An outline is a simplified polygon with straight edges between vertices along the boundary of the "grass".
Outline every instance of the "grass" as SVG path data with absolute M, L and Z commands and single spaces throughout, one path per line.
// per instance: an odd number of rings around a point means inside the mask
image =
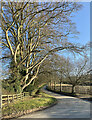
M 43 92 L 41 92 L 37 95 L 40 97 L 48 97 L 46 98 L 50 97 L 52 98 L 54 97 L 50 95 Z
M 92 103 L 92 95 L 84 94 L 76 94 L 77 97 L 84 100 L 91 101 Z
M 8 116 L 12 114 L 17 114 L 17 113 L 25 111 L 34 109 L 39 108 L 45 107 L 50 105 L 56 102 L 56 99 L 51 96 L 46 94 L 46 93 L 41 92 L 41 94 L 40 92 L 38 96 L 34 98 L 30 97 L 30 96 L 23 99 L 24 100 L 19 100 L 13 103 L 9 103 L 7 106 L 3 107 L 2 112 L 3 116 Z

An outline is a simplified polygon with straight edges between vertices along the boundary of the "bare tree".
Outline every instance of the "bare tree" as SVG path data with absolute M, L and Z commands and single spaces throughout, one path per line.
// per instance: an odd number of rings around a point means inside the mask
M 47 58 L 46 59 L 41 65 L 40 68 L 38 75 L 38 77 L 34 80 L 33 84 L 30 85 L 32 86 L 33 85 L 36 89 L 34 89 L 31 93 L 31 94 L 35 94 L 35 92 L 39 91 L 39 87 L 40 89 L 42 85 L 43 86 L 44 83 L 45 85 L 49 83 L 50 82 L 56 83 L 57 81 L 57 84 L 59 80 L 60 82 L 61 76 L 61 70 L 63 75 L 64 71 L 64 63 L 66 59 L 63 57 L 55 53 L 52 55 L 51 55 Z M 27 88 L 30 89 L 30 87 Z
M 1 9 L 2 13 L 1 14 L 2 20 L 1 25 L 3 35 L 2 36 L 2 42 L 1 40 L 2 45 L 2 49 L 8 51 L 8 53 L 5 57 L 5 52 L 3 52 L 2 59 L 4 58 L 8 58 L 12 61 L 11 74 L 16 77 L 14 79 L 14 84 L 17 81 L 20 86 L 21 90 L 22 91 L 36 79 L 38 74 L 41 63 L 51 54 L 60 50 L 69 50 L 73 52 L 73 51 L 78 53 L 82 52 L 83 48 L 84 47 L 79 47 L 67 41 L 70 34 L 75 34 L 74 32 L 76 31 L 73 24 L 71 20 L 71 13 L 80 9 L 81 5 L 76 3 L 70 2 L 58 2 L 54 3 L 48 2 L 23 2 L 19 3 L 11 2 L 2 2 Z M 21 72 L 25 74 L 21 75 L 23 74 L 20 75 Z M 19 78 L 17 77 L 19 74 Z
M 79 59 L 76 63 L 75 61 L 74 63 L 69 60 L 69 58 L 67 59 L 66 70 L 65 75 L 67 79 L 68 77 L 67 82 L 67 83 L 72 84 L 72 93 L 74 93 L 74 88 L 77 84 L 78 85 L 83 82 L 84 79 L 83 78 L 85 74 L 87 71 L 84 70 L 86 70 L 87 60 L 88 60 L 86 56 L 85 58 L 80 59 L 80 62 Z

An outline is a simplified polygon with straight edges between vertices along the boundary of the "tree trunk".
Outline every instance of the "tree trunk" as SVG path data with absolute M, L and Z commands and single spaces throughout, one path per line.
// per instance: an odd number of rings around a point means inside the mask
M 34 89 L 31 93 L 32 96 L 34 96 L 39 93 L 39 92 L 43 87 L 45 84 L 44 82 L 43 84 L 42 84 L 39 86 L 35 88 Z
M 31 93 L 32 96 L 35 96 L 37 91 L 39 90 L 39 88 L 35 88 Z
M 74 91 L 75 85 L 72 85 L 72 94 L 74 94 Z

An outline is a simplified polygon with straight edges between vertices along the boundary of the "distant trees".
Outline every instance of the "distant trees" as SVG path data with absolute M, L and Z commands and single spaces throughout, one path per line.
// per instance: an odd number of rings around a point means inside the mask
M 2 50 L 3 50 L 1 59 L 6 59 L 4 60 L 10 61 L 10 68 L 9 66 L 10 71 L 9 78 L 9 82 L 8 80 L 9 85 L 13 87 L 15 92 L 22 92 L 28 86 L 37 78 L 39 71 L 41 65 L 46 58 L 51 54 L 60 50 L 66 50 L 78 53 L 83 52 L 81 51 L 85 48 L 83 47 L 79 47 L 68 41 L 68 37 L 77 33 L 74 26 L 74 23 L 72 23 L 71 18 L 72 13 L 80 9 L 81 7 L 82 6 L 78 3 L 72 2 L 43 2 L 23 2 L 19 3 L 11 2 L 2 2 L 1 5 L 1 15 L 2 23 L 1 21 L 2 37 L 2 42 L 1 40 L 2 46 Z
M 46 78 L 44 82 L 46 82 L 46 83 L 52 80 L 53 81 L 58 81 L 61 77 L 61 70 L 63 75 L 64 71 L 65 73 L 64 64 L 64 63 L 66 59 L 64 57 L 54 53 L 53 55 L 52 55 L 43 62 L 41 66 L 39 71 L 38 78 L 43 76 L 43 78 L 47 77 Z
M 85 79 L 83 78 L 85 78 L 85 74 L 87 73 L 86 67 L 88 67 L 87 64 L 88 60 L 86 55 L 85 58 L 84 56 L 81 60 L 80 58 L 76 61 L 78 62 L 74 61 L 74 63 L 68 59 L 67 62 L 66 67 L 65 78 L 68 80 L 66 80 L 68 84 L 72 84 L 72 93 L 74 93 L 74 88 L 76 85 L 83 84 L 84 81 L 85 83 Z M 86 79 L 88 79 L 87 77 Z
M 38 91 L 41 86 L 45 85 L 43 84 L 47 84 L 51 81 L 54 82 L 58 82 L 60 80 L 61 74 L 59 73 L 61 70 L 61 68 L 63 72 L 62 73 L 64 72 L 64 64 L 63 64 L 65 60 L 65 58 L 59 55 L 54 53 L 53 55 L 49 55 L 48 59 L 47 57 L 46 60 L 41 64 L 39 72 L 37 77 L 32 84 L 28 87 L 27 86 L 28 89 L 27 90 L 32 88 L 32 85 L 34 90 L 33 91 L 32 93 L 34 93 Z M 35 91 L 34 87 L 35 88 L 37 89 Z

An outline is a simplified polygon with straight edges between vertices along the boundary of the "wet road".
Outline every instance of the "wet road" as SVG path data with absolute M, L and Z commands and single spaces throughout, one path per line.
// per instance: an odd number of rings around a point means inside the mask
M 62 95 L 57 94 L 46 90 L 44 90 L 46 93 L 51 95 L 55 97 L 58 101 L 58 102 L 55 106 L 45 109 L 45 110 L 32 113 L 19 117 L 21 118 L 90 118 L 90 102 L 84 101 L 80 99 L 73 97 Z

